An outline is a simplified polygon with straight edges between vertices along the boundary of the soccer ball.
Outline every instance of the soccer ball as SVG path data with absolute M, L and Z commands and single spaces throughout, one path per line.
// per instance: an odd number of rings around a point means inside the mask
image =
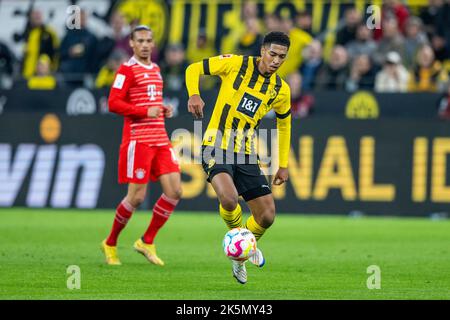
M 225 255 L 232 260 L 243 261 L 247 260 L 248 258 L 256 252 L 256 240 L 252 232 L 247 229 L 243 228 L 234 228 L 227 232 L 223 240 L 223 247 Z

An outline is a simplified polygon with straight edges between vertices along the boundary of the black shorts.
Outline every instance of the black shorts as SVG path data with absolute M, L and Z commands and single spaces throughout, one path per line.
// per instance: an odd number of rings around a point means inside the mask
M 239 157 L 237 154 L 227 155 L 225 151 L 221 150 L 217 153 L 210 149 L 205 152 L 205 149 L 210 147 L 203 147 L 202 165 L 204 170 L 208 176 L 207 181 L 210 182 L 215 175 L 222 172 L 228 173 L 232 178 L 239 195 L 242 196 L 246 202 L 271 193 L 270 185 L 261 170 L 256 157 L 251 158 L 248 156 Z

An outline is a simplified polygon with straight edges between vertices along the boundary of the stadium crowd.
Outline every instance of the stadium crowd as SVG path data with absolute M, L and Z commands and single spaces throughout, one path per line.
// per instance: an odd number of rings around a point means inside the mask
M 287 80 L 291 87 L 294 116 L 307 115 L 315 99 L 311 92 L 321 90 L 342 90 L 353 92 L 362 89 L 378 92 L 441 92 L 449 96 L 450 41 L 450 0 L 429 0 L 429 5 L 423 8 L 415 16 L 408 6 L 397 0 L 388 0 L 383 2 L 381 14 L 381 28 L 373 28 L 368 24 L 367 16 L 355 7 L 347 8 L 336 30 L 325 30 L 319 34 L 314 34 L 312 30 L 313 17 L 308 11 L 297 12 L 295 16 L 274 13 L 259 17 L 256 3 L 249 1 L 243 3 L 242 21 L 233 32 L 236 38 L 235 54 L 257 55 L 263 35 L 268 31 L 281 30 L 289 34 L 292 44 L 286 61 L 279 71 L 280 75 Z M 54 89 L 58 87 L 83 86 L 91 88 L 108 88 L 113 83 L 115 70 L 132 55 L 128 44 L 129 30 L 140 21 L 127 22 L 124 15 L 117 11 L 112 14 L 109 20 L 109 36 L 98 37 L 88 27 L 89 12 L 82 11 L 80 29 L 68 30 L 60 40 L 54 30 L 44 23 L 42 12 L 37 7 L 29 13 L 27 29 L 16 41 L 24 42 L 23 55 L 16 58 L 6 43 L 0 43 L 0 87 L 7 88 L 17 85 L 24 85 L 31 89 Z M 218 52 L 204 31 L 200 29 L 195 48 L 186 51 L 181 43 L 169 43 L 160 48 L 155 48 L 152 59 L 161 66 L 167 89 L 174 90 L 184 90 L 184 71 L 189 63 L 226 52 Z M 212 88 L 218 84 L 209 78 L 202 83 L 203 88 Z M 334 38 L 333 45 L 327 50 L 325 41 L 330 35 Z

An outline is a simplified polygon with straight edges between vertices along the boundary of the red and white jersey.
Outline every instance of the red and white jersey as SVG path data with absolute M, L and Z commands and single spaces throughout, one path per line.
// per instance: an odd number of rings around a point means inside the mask
M 109 99 L 108 103 L 110 112 L 124 116 L 124 122 L 122 142 L 124 144 L 133 141 L 144 143 L 150 146 L 162 146 L 170 143 L 165 127 L 164 116 L 164 112 L 157 118 L 149 118 L 146 110 L 150 107 L 159 107 L 163 111 L 163 80 L 161 75 L 159 66 L 154 63 L 150 65 L 145 65 L 141 63 L 133 56 L 129 61 L 121 65 L 116 73 L 115 80 L 110 91 Z

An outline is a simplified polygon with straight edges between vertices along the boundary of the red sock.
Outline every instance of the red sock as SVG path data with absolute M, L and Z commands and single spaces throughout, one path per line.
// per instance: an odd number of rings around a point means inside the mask
M 129 202 L 124 199 L 117 207 L 116 212 L 115 218 L 111 232 L 107 240 L 106 239 L 106 244 L 110 246 L 116 246 L 118 237 L 123 228 L 125 227 L 132 214 L 135 209 Z
M 159 230 L 165 223 L 168 219 L 175 208 L 179 200 L 172 199 L 163 194 L 162 194 L 156 203 L 153 209 L 153 216 L 150 224 L 147 230 L 142 238 L 143 241 L 148 244 L 152 244 L 156 235 Z

